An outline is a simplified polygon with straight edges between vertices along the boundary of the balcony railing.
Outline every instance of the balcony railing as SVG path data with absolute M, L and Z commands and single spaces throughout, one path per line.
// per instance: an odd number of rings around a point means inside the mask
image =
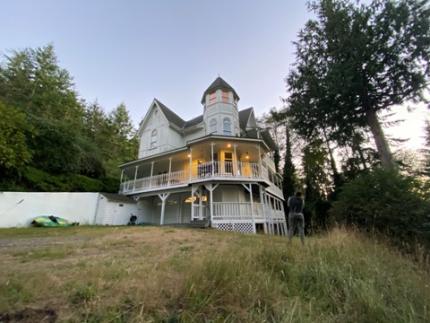
M 269 181 L 268 171 L 266 167 L 262 166 L 262 167 L 257 163 L 245 162 L 216 161 L 212 162 L 206 162 L 191 166 L 191 176 L 189 169 L 156 175 L 123 182 L 120 186 L 120 193 L 127 194 L 137 193 L 165 188 L 169 188 L 177 186 L 186 185 L 191 182 L 214 178 L 233 179 L 255 179 Z
M 172 187 L 183 185 L 188 183 L 189 179 L 189 172 L 182 170 L 178 171 L 146 177 L 122 183 L 120 187 L 120 193 L 126 193 L 141 192 L 150 190 L 154 189 Z
M 263 208 L 261 203 L 253 203 L 251 209 L 251 203 L 247 202 L 242 203 L 230 202 L 213 202 L 213 220 L 248 220 L 252 218 L 256 219 L 260 219 L 264 218 Z
M 216 221 L 244 220 L 250 220 L 252 219 L 256 221 L 277 220 L 285 221 L 284 211 L 271 208 L 271 206 L 267 204 L 264 206 L 266 209 L 266 213 L 264 213 L 263 208 L 263 204 L 259 203 L 253 203 L 251 208 L 251 202 L 236 203 L 238 202 L 213 202 L 213 220 Z

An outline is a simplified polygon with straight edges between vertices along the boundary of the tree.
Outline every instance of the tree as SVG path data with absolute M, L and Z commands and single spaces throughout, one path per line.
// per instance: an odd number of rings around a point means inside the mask
M 426 122 L 425 131 L 425 140 L 426 148 L 424 151 L 424 160 L 423 175 L 428 176 L 426 177 L 430 178 L 430 121 L 428 121 Z
M 290 130 L 288 125 L 286 125 L 285 130 L 286 134 L 285 139 L 285 152 L 283 172 L 283 194 L 286 199 L 294 194 L 295 190 L 296 182 L 295 167 L 292 160 L 292 154 L 291 139 Z M 285 210 L 289 209 L 285 204 Z
M 422 101 L 422 94 L 427 85 L 430 72 L 430 12 L 426 0 L 401 0 L 396 2 L 388 0 L 375 0 L 369 5 L 355 5 L 346 0 L 321 0 L 312 4 L 311 8 L 317 15 L 317 20 L 310 20 L 299 34 L 299 39 L 296 45 L 296 64 L 288 79 L 293 119 L 303 127 L 310 126 L 317 120 L 323 120 L 335 134 L 351 134 L 352 130 L 365 127 L 371 130 L 383 167 L 394 168 L 393 158 L 378 117 L 378 112 L 387 110 L 408 100 Z
M 31 160 L 31 152 L 27 145 L 26 140 L 25 132 L 29 130 L 27 123 L 26 125 L 25 115 L 14 108 L 6 105 L 0 101 L 0 116 L 1 114 L 0 123 L 0 170 L 15 172 L 20 170 Z

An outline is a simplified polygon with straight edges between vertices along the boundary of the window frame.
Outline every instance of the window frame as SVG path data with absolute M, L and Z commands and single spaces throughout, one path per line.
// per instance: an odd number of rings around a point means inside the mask
M 151 132 L 150 143 L 150 149 L 154 149 L 157 148 L 158 144 L 157 141 L 158 143 L 158 133 L 157 129 L 153 129 Z
M 212 118 L 209 123 L 209 133 L 216 133 L 217 131 L 217 122 L 216 118 Z
M 223 120 L 223 135 L 231 136 L 233 134 L 232 127 L 232 123 L 230 118 L 228 117 L 224 117 Z

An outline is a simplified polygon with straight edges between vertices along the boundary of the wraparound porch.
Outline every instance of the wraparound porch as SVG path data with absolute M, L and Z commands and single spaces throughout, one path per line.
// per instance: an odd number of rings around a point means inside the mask
M 263 186 L 255 183 L 237 185 L 213 183 L 208 183 L 203 185 L 197 185 L 172 191 L 164 191 L 157 194 L 140 196 L 140 201 L 146 205 L 146 214 L 150 214 L 152 218 L 146 217 L 148 223 L 163 225 L 168 224 L 190 224 L 196 221 L 205 221 L 211 226 L 220 230 L 237 231 L 251 233 L 259 231 L 271 234 L 285 235 L 287 231 L 282 201 L 271 194 L 266 193 Z

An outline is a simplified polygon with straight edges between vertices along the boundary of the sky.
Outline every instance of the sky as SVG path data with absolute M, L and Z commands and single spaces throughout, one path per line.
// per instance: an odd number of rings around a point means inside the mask
M 257 115 L 282 106 L 281 97 L 286 97 L 285 79 L 294 61 L 294 41 L 299 30 L 312 15 L 307 9 L 306 0 L 270 0 L 266 1 L 222 0 L 215 1 L 197 0 L 154 0 L 150 1 L 136 0 L 122 1 L 116 0 L 69 1 L 61 0 L 15 1 L 0 0 L 0 54 L 7 54 L 14 50 L 53 44 L 61 66 L 67 69 L 73 76 L 77 92 L 88 102 L 98 101 L 108 112 L 123 101 L 127 105 L 136 126 L 144 116 L 154 97 L 160 100 L 184 119 L 190 119 L 202 113 L 203 109 L 200 103 L 202 93 L 218 75 L 234 87 L 240 97 L 239 108 L 254 107 Z M 411 139 L 403 145 L 408 148 L 416 149 L 421 147 L 424 121 L 429 111 L 421 107 L 409 114 L 404 106 L 398 117 L 408 121 L 388 131 L 389 135 Z

